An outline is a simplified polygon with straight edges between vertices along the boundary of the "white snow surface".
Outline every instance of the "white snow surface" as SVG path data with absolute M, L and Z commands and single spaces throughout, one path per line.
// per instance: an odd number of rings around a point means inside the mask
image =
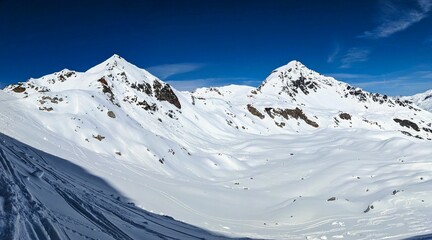
M 209 232 L 175 220 L 168 216 L 154 214 L 137 207 L 117 191 L 107 184 L 104 180 L 90 174 L 83 169 L 67 160 L 59 158 L 28 146 L 0 133 L 0 163 L 2 171 L 0 177 L 0 239 L 35 239 L 39 240 L 84 239 L 224 239 L 228 237 Z
M 169 216 L 186 223 L 231 237 L 247 237 L 263 239 L 398 239 L 414 236 L 430 234 L 432 230 L 432 140 L 432 114 L 405 101 L 367 92 L 310 70 L 297 60 L 277 69 L 257 88 L 234 85 L 216 88 L 202 88 L 192 92 L 178 92 L 147 72 L 115 55 L 104 62 L 83 73 L 67 70 L 6 87 L 4 92 L 0 91 L 0 132 L 17 140 L 56 157 L 43 164 L 29 157 L 25 161 L 18 157 L 14 161 L 29 173 L 19 175 L 18 179 L 36 200 L 45 204 L 46 219 L 74 219 L 56 226 L 70 237 L 68 229 L 72 229 L 77 233 L 98 238 L 105 237 L 79 227 L 88 220 L 74 218 L 76 213 L 64 205 L 47 204 L 44 194 L 63 196 L 59 191 L 79 192 L 79 199 L 87 195 L 85 209 L 93 207 L 95 211 L 100 210 L 102 195 L 98 195 L 96 178 L 104 181 L 111 191 L 146 211 Z M 119 203 L 107 200 L 112 207 L 118 210 L 118 216 L 103 210 L 104 217 L 117 219 L 110 222 L 126 236 L 135 239 L 140 228 L 128 222 L 125 228 L 121 220 L 132 213 Z M 77 171 L 67 168 L 67 163 L 81 168 L 94 178 L 75 177 Z M 40 179 L 30 174 L 42 167 L 44 171 Z M 65 177 L 67 184 L 55 179 L 57 171 Z M 216 236 L 194 228 L 193 234 L 209 234 L 209 238 Z M 193 238 L 183 235 L 178 235 L 179 240 Z M 9 229 L 0 220 L 0 229 Z M 13 156 L 14 148 L 4 150 Z M 26 182 L 24 175 L 30 175 L 30 181 Z M 105 229 L 96 224 L 95 229 Z M 134 222 L 140 215 L 133 215 Z M 3 165 L 4 172 L 10 171 Z M 70 184 L 79 186 L 72 189 Z
M 400 98 L 403 100 L 407 100 L 413 103 L 421 108 L 430 112 L 432 112 L 432 89 L 425 92 L 413 95 L 414 96 L 408 96 Z

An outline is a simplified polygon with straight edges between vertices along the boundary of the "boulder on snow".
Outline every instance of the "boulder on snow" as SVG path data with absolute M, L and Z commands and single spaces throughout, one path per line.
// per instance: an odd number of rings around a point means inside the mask
M 346 120 L 351 120 L 351 115 L 347 113 L 340 113 L 339 116 L 341 119 Z
M 94 136 L 96 135 L 93 135 L 93 138 L 98 139 L 96 140 L 102 141 L 105 137 L 99 134 L 98 135 Z
M 116 116 L 114 112 L 113 111 L 109 111 L 108 110 L 107 115 L 112 118 L 116 118 Z
M 365 211 L 363 212 L 365 213 L 369 212 L 369 211 L 374 209 L 374 206 L 373 205 L 369 205 Z
M 332 197 L 327 200 L 328 201 L 335 201 L 336 199 L 336 197 Z

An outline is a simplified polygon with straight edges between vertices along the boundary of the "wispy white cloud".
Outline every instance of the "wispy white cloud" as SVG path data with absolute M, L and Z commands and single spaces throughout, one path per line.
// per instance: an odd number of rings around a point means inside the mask
M 415 72 L 418 75 L 415 75 L 422 79 L 427 79 L 431 81 L 432 83 L 432 70 L 427 70 L 425 71 L 419 71 Z
M 328 73 L 323 75 L 334 77 L 332 78 L 339 79 L 355 79 L 368 78 L 373 77 L 373 75 L 361 74 L 343 73 Z
M 330 76 L 331 76 L 339 80 L 347 82 L 353 86 L 360 87 L 372 92 L 376 92 L 393 96 L 400 95 L 410 95 L 432 89 L 432 71 L 416 70 L 418 71 L 402 71 L 376 75 L 348 73 L 336 73 L 324 74 Z
M 176 89 L 180 91 L 192 91 L 198 88 L 212 86 L 208 84 L 210 83 L 208 82 L 212 82 L 212 79 L 195 79 L 193 80 L 172 81 L 167 81 L 167 83 L 174 87 Z
M 261 84 L 262 84 L 263 80 L 262 80 L 246 79 L 244 80 L 242 80 L 239 84 L 248 86 L 257 87 Z
M 374 29 L 370 31 L 366 31 L 358 37 L 374 39 L 385 38 L 390 36 L 396 33 L 404 30 L 427 17 L 432 9 L 432 0 L 416 0 L 416 8 L 406 9 L 406 6 L 400 6 L 391 1 L 382 2 L 381 9 L 382 7 L 381 13 L 382 17 L 381 22 L 383 22 Z
M 381 85 L 387 85 L 398 84 L 404 82 L 401 80 L 397 80 L 397 79 L 395 80 L 382 80 L 374 81 L 362 82 L 356 83 L 356 86 L 363 88 L 370 87 L 375 87 Z
M 158 77 L 164 79 L 168 78 L 168 77 L 184 73 L 192 72 L 197 70 L 203 67 L 206 64 L 198 63 L 177 63 L 175 64 L 166 64 L 155 66 L 148 67 L 147 70 Z
M 341 49 L 339 45 L 336 45 L 333 49 L 333 51 L 329 54 L 327 59 L 327 63 L 333 63 L 337 58 L 341 50 Z
M 205 87 L 216 87 L 223 86 L 231 84 L 245 85 L 250 86 L 257 86 L 262 82 L 260 81 L 249 78 L 243 77 L 229 77 L 225 78 L 206 78 L 198 79 L 182 80 L 168 81 L 166 82 L 176 89 L 182 91 L 192 91 L 198 88 Z
M 356 47 L 348 49 L 347 53 L 344 55 L 340 61 L 341 63 L 340 68 L 350 68 L 353 64 L 361 62 L 365 62 L 368 60 L 371 50 L 367 48 L 363 48 Z
M 408 96 L 424 92 L 428 90 L 432 89 L 432 82 L 428 81 L 420 81 L 411 79 L 414 81 L 395 81 L 387 84 L 383 84 L 376 86 L 370 86 L 376 88 L 378 92 L 383 93 L 392 96 Z M 365 86 L 364 88 L 365 88 L 369 86 Z

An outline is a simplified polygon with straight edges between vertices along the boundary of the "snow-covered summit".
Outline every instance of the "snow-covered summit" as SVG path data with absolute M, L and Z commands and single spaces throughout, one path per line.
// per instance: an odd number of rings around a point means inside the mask
M 375 128 L 401 131 L 406 135 L 422 138 L 431 138 L 432 131 L 424 119 L 429 119 L 423 114 L 428 114 L 406 101 L 368 92 L 350 85 L 322 75 L 308 68 L 300 62 L 295 60 L 274 70 L 258 88 L 232 85 L 218 88 L 203 88 L 191 93 L 177 91 L 150 73 L 130 63 L 118 55 L 114 55 L 103 62 L 82 73 L 66 70 L 6 87 L 5 91 L 18 97 L 27 98 L 41 111 L 63 113 L 80 111 L 84 114 L 95 110 L 71 105 L 97 106 L 96 110 L 117 113 L 142 125 L 149 131 L 174 140 L 182 138 L 181 134 L 173 134 L 173 130 L 180 132 L 188 132 L 192 135 L 202 136 L 204 126 L 211 126 L 219 134 L 225 135 L 231 131 L 224 130 L 227 126 L 241 132 L 258 134 L 263 132 L 276 133 L 283 131 L 307 131 L 329 127 L 346 127 Z M 349 124 L 338 121 L 340 113 L 346 113 L 353 117 Z M 259 122 L 254 121 L 256 116 L 260 118 Z M 377 117 L 378 111 L 383 116 Z M 93 123 L 100 119 L 92 119 Z M 221 118 L 209 117 L 215 115 Z M 162 122 L 164 127 L 159 126 Z
M 15 93 L 19 96 L 26 97 L 34 93 L 57 92 L 79 90 L 86 91 L 104 93 L 111 102 L 119 106 L 122 101 L 138 103 L 139 98 L 143 99 L 142 104 L 146 106 L 151 102 L 162 101 L 166 101 L 178 108 L 182 108 L 175 94 L 169 85 L 163 82 L 145 70 L 141 69 L 125 60 L 125 59 L 116 54 L 103 62 L 82 73 L 68 70 L 67 69 L 35 79 L 31 79 L 26 82 L 11 85 L 5 88 L 6 91 Z
M 259 86 L 258 90 L 263 92 L 270 93 L 278 93 L 284 92 L 288 93 L 290 90 L 299 88 L 306 94 L 311 90 L 316 90 L 319 83 L 330 84 L 333 82 L 337 82 L 333 78 L 325 77 L 318 73 L 308 68 L 303 64 L 297 60 L 293 60 L 287 64 L 273 70 L 263 83 Z
M 426 111 L 432 112 L 432 89 L 425 92 L 413 95 L 414 96 L 409 96 L 403 97 L 400 99 L 405 100 L 411 102 L 423 109 L 428 110 Z
M 93 67 L 86 71 L 86 73 L 94 73 L 98 74 L 102 72 L 102 73 L 109 74 L 113 72 L 119 73 L 126 72 L 135 75 L 136 78 L 145 81 L 145 80 L 149 81 L 157 78 L 145 70 L 140 68 L 133 64 L 127 61 L 127 60 L 116 54 L 114 54 L 114 55 L 107 59 L 101 63 Z

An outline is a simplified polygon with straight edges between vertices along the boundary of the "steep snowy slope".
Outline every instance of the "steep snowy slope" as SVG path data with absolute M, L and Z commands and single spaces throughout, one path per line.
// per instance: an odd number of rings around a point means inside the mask
M 411 96 L 401 97 L 402 100 L 408 101 L 413 103 L 421 108 L 422 108 L 430 112 L 432 112 L 432 90 L 428 90 L 428 91 Z
M 346 238 L 350 239 L 399 238 L 431 232 L 432 203 L 430 185 L 432 177 L 432 166 L 429 157 L 432 152 L 432 114 L 407 103 L 390 97 L 372 94 L 319 74 L 294 61 L 273 71 L 259 88 L 233 85 L 219 88 L 203 88 L 193 92 L 178 92 L 149 73 L 115 56 L 83 73 L 66 70 L 24 83 L 8 86 L 5 90 L 10 96 L 1 96 L 0 131 L 36 148 L 70 161 L 109 183 L 115 189 L 145 210 L 168 215 L 197 226 L 235 236 L 285 239 Z
M 38 150 L 0 133 L 0 239 L 137 239 L 229 239 L 228 237 L 215 234 L 175 220 L 167 216 L 150 213 L 137 207 L 128 199 L 102 179 L 92 175 L 84 169 L 65 159 Z M 31 118 L 24 112 L 19 111 L 20 104 L 15 101 L 16 99 L 0 91 L 0 128 L 2 132 L 25 133 L 21 137 L 34 140 L 44 140 L 41 144 L 45 148 L 60 152 L 64 155 L 70 154 L 68 158 L 77 160 L 76 150 L 82 156 L 81 160 L 89 161 L 93 158 L 94 163 L 100 167 L 102 156 L 93 152 L 77 148 L 69 141 L 55 136 L 41 126 L 33 123 Z M 74 152 L 70 153 L 70 146 Z
M 160 168 L 160 164 L 164 163 L 175 155 L 185 160 L 181 162 L 171 162 L 166 165 L 176 164 L 185 165 L 190 153 L 187 149 L 177 143 L 183 138 L 179 131 L 181 124 L 177 119 L 182 112 L 181 106 L 176 93 L 167 85 L 145 71 L 137 68 L 116 55 L 84 73 L 78 73 L 63 71 L 8 88 L 9 91 L 22 98 L 23 108 L 28 108 L 28 112 L 47 129 L 67 139 L 71 139 L 79 145 L 101 154 L 107 154 L 125 161 L 140 162 L 146 167 L 170 175 L 173 167 Z M 191 133 L 195 132 L 198 136 L 203 135 L 200 130 L 191 128 Z
M 175 220 L 170 217 L 153 214 L 136 207 L 103 180 L 91 175 L 83 169 L 67 161 L 32 148 L 4 135 L 0 134 L 0 230 L 0 239 L 37 239 L 41 240 L 50 239 L 172 239 L 228 239 L 226 238 Z

